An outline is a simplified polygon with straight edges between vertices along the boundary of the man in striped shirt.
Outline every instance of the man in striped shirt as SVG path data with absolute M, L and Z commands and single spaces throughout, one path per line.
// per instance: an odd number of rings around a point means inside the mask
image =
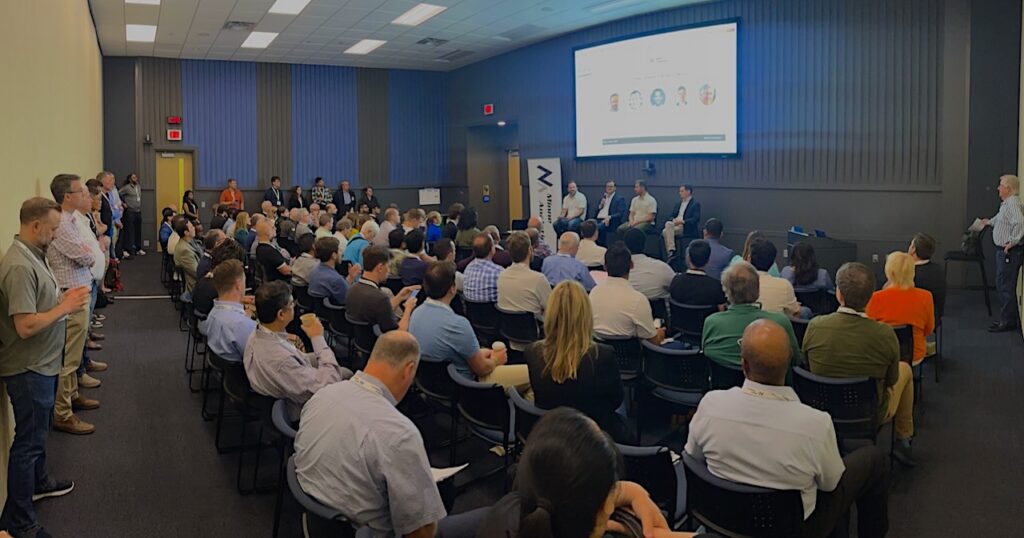
M 996 246 L 996 285 L 1001 301 L 1000 318 L 989 327 L 989 332 L 1002 332 L 1017 329 L 1019 322 L 1019 314 L 1016 299 L 1016 282 L 1024 257 L 1024 204 L 1019 195 L 1019 178 L 1014 175 L 1005 175 L 1000 177 L 998 193 L 1002 201 L 997 215 L 989 219 L 983 219 L 983 224 L 993 226 L 992 238 Z
M 497 302 L 497 286 L 498 280 L 503 268 L 492 261 L 495 250 L 492 238 L 487 233 L 480 233 L 474 238 L 473 247 L 474 260 L 469 264 L 464 272 L 465 277 L 463 293 L 466 300 L 476 302 Z

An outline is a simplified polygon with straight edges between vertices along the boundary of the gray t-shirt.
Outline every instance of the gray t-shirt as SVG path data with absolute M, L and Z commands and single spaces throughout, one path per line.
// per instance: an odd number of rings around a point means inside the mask
M 52 377 L 58 374 L 62 365 L 65 340 L 66 321 L 61 319 L 28 339 L 22 339 L 17 333 L 13 318 L 14 314 L 31 314 L 49 311 L 59 304 L 60 297 L 56 281 L 49 270 L 42 251 L 23 242 L 16 236 L 14 241 L 0 262 L 0 377 L 12 376 L 31 371 Z

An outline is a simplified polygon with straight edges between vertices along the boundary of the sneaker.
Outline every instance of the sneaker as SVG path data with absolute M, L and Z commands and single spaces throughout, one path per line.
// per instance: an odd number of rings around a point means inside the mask
M 105 335 L 102 333 L 90 332 L 89 335 L 89 339 L 96 341 L 100 341 L 105 340 Z
M 909 468 L 916 467 L 917 463 L 913 456 L 909 440 L 897 440 L 892 453 L 893 458 L 902 465 Z
M 137 256 L 142 256 L 146 255 L 146 253 L 145 251 L 140 249 L 136 253 Z
M 101 385 L 101 381 L 91 376 L 87 373 L 83 373 L 85 374 L 80 375 L 78 381 L 79 387 L 86 388 L 90 389 L 99 387 Z
M 90 325 L 92 329 L 99 329 L 104 327 L 103 323 L 99 321 L 93 321 Z
M 100 372 L 104 371 L 108 369 L 107 363 L 99 361 L 94 360 L 90 360 L 87 364 L 86 369 L 87 372 Z
M 75 485 L 73 481 L 67 480 L 55 480 L 51 479 L 47 484 L 36 487 L 36 491 L 33 495 L 32 500 L 37 501 L 48 498 L 59 497 L 68 494 L 73 490 Z
M 85 348 L 89 350 L 96 351 L 98 351 L 103 349 L 102 345 L 90 340 L 85 344 Z
M 54 419 L 53 426 L 55 430 L 75 435 L 85 435 L 94 433 L 95 429 L 94 425 L 83 421 L 75 415 L 72 415 L 68 420 L 62 420 Z
M 104 321 L 106 320 L 106 316 L 102 314 L 93 314 L 93 320 L 96 321 Z
M 126 252 L 124 252 L 121 257 L 121 259 L 126 260 L 130 260 L 132 257 L 130 253 Z
M 81 395 L 76 398 L 72 399 L 72 408 L 76 410 L 91 410 L 96 409 L 100 407 L 100 402 L 95 399 L 91 399 Z

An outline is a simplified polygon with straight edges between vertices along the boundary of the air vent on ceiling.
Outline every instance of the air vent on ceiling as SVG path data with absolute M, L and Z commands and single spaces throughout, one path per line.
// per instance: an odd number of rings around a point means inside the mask
M 473 51 L 456 50 L 434 59 L 438 62 L 449 63 L 454 62 L 462 59 L 473 54 Z
M 238 21 L 228 21 L 221 27 L 225 30 L 236 31 L 252 31 L 256 24 L 252 22 Z
M 434 47 L 438 47 L 448 43 L 450 40 L 431 37 L 427 37 L 420 40 L 415 44 L 420 45 L 425 45 Z
M 528 38 L 546 30 L 547 29 L 533 24 L 525 24 L 496 35 L 495 38 L 500 40 L 509 41 L 516 41 Z

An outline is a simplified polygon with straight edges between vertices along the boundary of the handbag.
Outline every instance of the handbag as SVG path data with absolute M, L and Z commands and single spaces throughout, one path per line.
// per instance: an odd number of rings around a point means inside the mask
M 119 260 L 110 258 L 108 267 L 104 277 L 104 285 L 114 292 L 122 291 L 124 288 L 121 278 L 121 274 L 119 266 Z

